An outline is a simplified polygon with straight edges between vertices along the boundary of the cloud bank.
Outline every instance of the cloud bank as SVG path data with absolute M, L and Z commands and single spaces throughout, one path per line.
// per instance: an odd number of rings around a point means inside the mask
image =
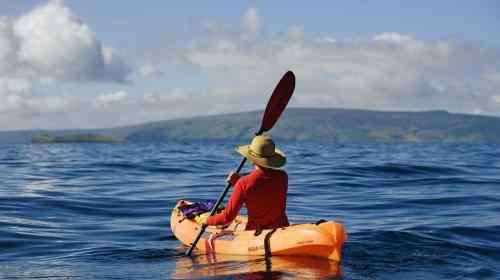
M 357 108 L 377 110 L 430 110 L 441 109 L 461 113 L 500 115 L 500 50 L 477 43 L 452 39 L 432 40 L 420 40 L 410 35 L 391 32 L 376 34 L 369 38 L 348 39 L 329 37 L 312 38 L 302 26 L 291 26 L 279 34 L 269 35 L 260 31 L 265 27 L 255 8 L 250 8 L 243 14 L 241 30 L 228 29 L 216 24 L 206 24 L 205 34 L 190 41 L 186 48 L 173 50 L 185 63 L 196 69 L 208 79 L 208 89 L 197 96 L 187 93 L 184 98 L 205 104 L 205 111 L 200 112 L 191 104 L 186 104 L 185 114 L 240 111 L 262 108 L 276 82 L 286 70 L 292 69 L 297 75 L 297 89 L 291 106 L 332 107 Z M 179 98 L 172 100 L 165 98 L 155 104 L 164 108 L 175 108 Z
M 0 19 L 0 71 L 0 75 L 5 76 L 15 75 L 26 78 L 47 78 L 65 81 L 107 81 L 124 82 L 129 70 L 123 61 L 115 55 L 113 49 L 102 45 L 96 38 L 87 25 L 81 22 L 62 1 L 51 1 L 44 5 L 36 8 L 14 20 Z
M 50 1 L 44 5 L 37 7 L 25 14 L 13 19 L 0 17 L 0 112 L 3 116 L 0 123 L 9 122 L 16 118 L 26 118 L 59 111 L 66 108 L 70 100 L 64 96 L 46 95 L 38 93 L 38 86 L 46 84 L 69 83 L 105 82 L 124 83 L 130 70 L 123 60 L 117 56 L 112 48 L 102 45 L 96 38 L 87 25 L 81 22 L 62 1 Z
M 220 24 L 207 22 L 189 40 L 171 45 L 154 47 L 157 51 L 143 50 L 151 55 L 135 70 L 134 83 L 112 90 L 95 87 L 93 96 L 71 96 L 67 93 L 34 97 L 33 88 L 45 83 L 50 84 L 70 81 L 78 83 L 110 81 L 123 82 L 131 71 L 110 47 L 103 46 L 84 23 L 80 22 L 72 12 L 59 1 L 52 1 L 14 20 L 0 19 L 0 112 L 9 112 L 27 126 L 41 126 L 49 122 L 58 127 L 102 127 L 181 117 L 262 109 L 276 83 L 284 72 L 292 69 L 297 75 L 297 88 L 291 106 L 360 108 L 378 110 L 426 110 L 441 109 L 463 113 L 500 115 L 500 50 L 479 43 L 452 39 L 434 40 L 421 40 L 410 35 L 391 32 L 376 34 L 369 38 L 312 37 L 302 26 L 292 26 L 276 34 L 269 34 L 256 8 L 250 8 L 241 17 L 241 27 L 226 27 Z M 169 80 L 168 85 L 157 83 L 153 86 L 134 86 L 144 80 L 157 82 L 163 79 Z M 179 72 L 194 76 L 191 83 L 176 81 Z M 0 128 L 8 123 L 0 121 Z
M 380 34 L 368 39 L 346 40 L 327 38 L 308 39 L 297 28 L 293 28 L 282 37 L 250 42 L 222 35 L 203 42 L 197 42 L 194 47 L 184 53 L 188 61 L 212 77 L 213 81 L 224 83 L 227 88 L 235 87 L 252 95 L 247 89 L 268 93 L 264 82 L 272 77 L 276 78 L 287 69 L 295 70 L 298 78 L 298 89 L 294 104 L 304 106 L 347 107 L 390 110 L 416 110 L 445 109 L 456 112 L 471 113 L 477 109 L 490 114 L 500 114 L 500 108 L 497 103 L 491 102 L 498 93 L 499 86 L 498 79 L 500 64 L 500 56 L 498 50 L 486 48 L 476 43 L 449 40 L 425 41 L 415 39 L 410 36 L 394 33 Z

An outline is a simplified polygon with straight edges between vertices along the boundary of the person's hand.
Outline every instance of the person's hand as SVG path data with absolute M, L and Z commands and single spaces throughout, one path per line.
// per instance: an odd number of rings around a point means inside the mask
M 231 171 L 228 175 L 226 179 L 226 182 L 228 182 L 233 186 L 234 186 L 241 176 L 237 173 L 235 171 Z
M 195 217 L 195 220 L 197 224 L 202 225 L 206 224 L 209 217 L 210 216 L 208 212 L 206 213 L 204 213 Z

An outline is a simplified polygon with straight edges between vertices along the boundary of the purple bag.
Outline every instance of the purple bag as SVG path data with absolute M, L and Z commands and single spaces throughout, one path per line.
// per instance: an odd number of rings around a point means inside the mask
M 185 217 L 189 219 L 193 219 L 197 216 L 207 212 L 210 212 L 214 206 L 215 206 L 216 202 L 215 200 L 208 200 L 210 201 L 200 202 L 195 202 L 188 204 L 186 204 L 179 206 L 179 209 Z M 217 210 L 218 212 L 225 208 L 221 204 Z

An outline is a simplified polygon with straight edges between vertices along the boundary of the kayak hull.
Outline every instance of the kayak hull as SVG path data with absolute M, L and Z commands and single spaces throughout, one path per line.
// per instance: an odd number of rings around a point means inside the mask
M 335 261 L 340 262 L 342 246 L 347 238 L 347 234 L 342 224 L 331 221 L 327 221 L 316 224 L 298 224 L 280 228 L 258 231 L 253 230 L 249 231 L 245 231 L 246 221 L 246 217 L 242 216 L 238 216 L 231 224 L 224 228 L 209 226 L 196 245 L 196 249 L 202 252 L 209 254 L 215 253 L 220 254 L 226 254 L 256 256 L 274 255 L 283 256 L 309 256 L 325 258 Z M 200 228 L 200 226 L 193 221 L 185 218 L 178 208 L 179 203 L 184 202 L 180 201 L 173 210 L 171 216 L 171 229 L 174 234 L 184 245 L 189 246 L 195 238 Z

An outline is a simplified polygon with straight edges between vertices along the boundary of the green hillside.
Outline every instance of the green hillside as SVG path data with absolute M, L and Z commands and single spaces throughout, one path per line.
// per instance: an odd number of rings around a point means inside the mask
M 500 118 L 494 117 L 459 114 L 452 114 L 445 111 L 411 112 L 390 112 L 344 109 L 288 108 L 272 132 L 273 137 L 292 140 L 360 141 L 372 140 L 383 141 L 426 141 L 430 140 L 459 141 L 486 141 L 499 142 L 500 136 Z M 258 128 L 262 112 L 246 112 L 242 113 L 166 121 L 147 125 L 127 135 L 126 139 L 132 141 L 161 141 L 169 139 L 248 139 Z
M 342 109 L 288 108 L 272 131 L 273 138 L 292 140 L 354 141 L 477 141 L 500 142 L 500 118 L 496 117 L 450 113 L 443 111 L 409 112 L 395 112 Z M 0 142 L 28 142 L 38 135 L 46 134 L 63 139 L 72 135 L 105 135 L 114 140 L 135 141 L 199 140 L 206 139 L 248 139 L 257 130 L 260 123 L 262 112 L 258 111 L 240 113 L 170 120 L 108 129 L 84 130 L 39 130 L 0 132 Z
M 37 135 L 31 139 L 31 143 L 38 143 L 42 144 L 47 143 L 114 143 L 118 141 L 111 136 L 106 135 L 92 134 L 73 134 L 58 136 L 52 136 L 46 132 L 41 134 Z

